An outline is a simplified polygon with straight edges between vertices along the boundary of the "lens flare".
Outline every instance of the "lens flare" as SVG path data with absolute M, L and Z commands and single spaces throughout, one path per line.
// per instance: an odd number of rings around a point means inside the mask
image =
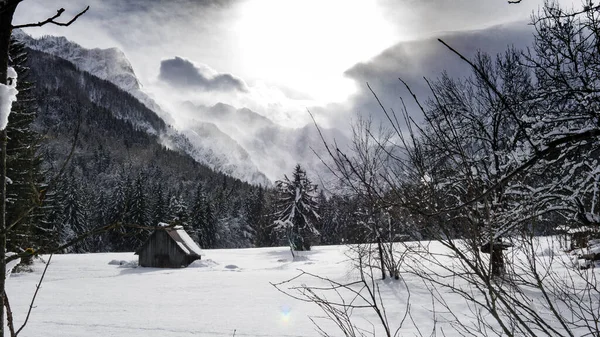
M 291 309 L 287 307 L 283 307 L 282 309 L 281 307 L 281 318 L 284 323 L 290 322 L 289 321 L 290 319 Z

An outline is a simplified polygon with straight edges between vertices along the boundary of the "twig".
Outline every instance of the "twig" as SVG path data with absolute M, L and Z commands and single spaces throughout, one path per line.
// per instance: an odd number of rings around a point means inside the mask
M 81 16 L 88 11 L 90 7 L 88 5 L 84 10 L 80 12 L 76 15 L 69 21 L 65 23 L 66 22 L 58 22 L 54 20 L 58 18 L 63 14 L 65 10 L 64 8 L 60 8 L 54 16 L 50 17 L 46 20 L 35 23 L 31 23 L 19 25 L 12 25 L 12 29 L 32 27 L 41 27 L 47 24 L 53 24 L 59 26 L 69 26 L 77 20 Z
M 26 325 L 30 316 L 32 310 L 34 306 L 35 301 L 46 273 L 51 261 L 53 254 L 50 255 L 40 279 L 39 283 L 36 286 L 36 290 L 32 298 L 27 315 L 26 316 L 25 320 L 22 325 L 17 331 L 15 335 L 12 337 L 16 337 L 23 329 Z
M 7 296 L 6 292 L 4 292 L 4 305 L 6 309 L 7 322 L 8 326 L 11 336 L 16 336 L 14 329 L 14 321 L 13 316 L 8 297 Z

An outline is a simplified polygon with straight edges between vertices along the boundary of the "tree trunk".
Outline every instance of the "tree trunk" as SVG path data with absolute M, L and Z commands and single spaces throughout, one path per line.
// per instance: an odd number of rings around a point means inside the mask
M 381 267 L 382 276 L 382 280 L 385 280 L 386 278 L 385 268 L 383 250 L 383 246 L 382 239 L 380 234 L 378 234 L 378 249 Z
M 6 187 L 6 150 L 7 134 L 5 129 L 0 131 L 0 225 L 0 303 L 3 303 L 0 306 L 0 337 L 4 337 L 5 327 L 5 310 L 4 305 L 6 273 Z M 17 4 L 8 5 L 4 8 L 0 8 L 0 84 L 7 84 L 7 73 L 12 20 Z

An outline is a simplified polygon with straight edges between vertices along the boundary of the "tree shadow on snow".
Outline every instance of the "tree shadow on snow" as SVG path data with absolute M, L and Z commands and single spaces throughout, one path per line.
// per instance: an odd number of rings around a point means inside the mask
M 278 262 L 301 262 L 310 260 L 309 257 L 317 253 L 317 252 L 313 250 L 309 251 L 294 251 L 295 257 L 292 257 L 289 247 L 282 247 L 281 249 L 273 250 L 266 252 L 266 255 L 276 258 Z

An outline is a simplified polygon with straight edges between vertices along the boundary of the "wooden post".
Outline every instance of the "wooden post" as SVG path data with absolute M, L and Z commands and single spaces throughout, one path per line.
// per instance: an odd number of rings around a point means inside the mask
M 500 246 L 494 246 L 491 252 L 490 260 L 491 259 L 492 276 L 502 276 L 504 273 L 504 262 L 503 253 L 502 255 L 503 248 Z
M 480 247 L 481 252 L 484 253 L 490 254 L 491 276 L 502 276 L 505 270 L 504 266 L 504 262 L 503 251 L 511 245 L 504 243 L 499 239 L 492 242 L 488 242 Z

